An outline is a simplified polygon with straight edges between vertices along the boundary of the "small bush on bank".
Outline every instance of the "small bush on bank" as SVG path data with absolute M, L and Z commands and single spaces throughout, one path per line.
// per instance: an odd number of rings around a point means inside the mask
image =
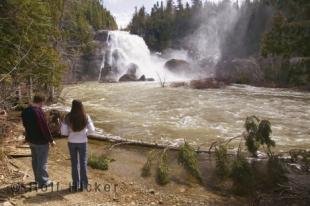
M 88 159 L 88 164 L 91 168 L 96 169 L 104 170 L 108 170 L 110 161 L 108 158 L 102 155 L 101 156 L 97 156 L 91 155 Z
M 170 182 L 169 171 L 168 165 L 167 162 L 167 154 L 165 150 L 161 156 L 161 157 L 158 168 L 157 169 L 157 182 L 161 185 L 165 185 Z
M 186 141 L 181 147 L 180 145 L 180 149 L 178 157 L 178 161 L 181 165 L 185 166 L 184 167 L 187 171 L 201 182 L 202 180 L 201 173 L 199 169 L 198 162 L 197 154 L 193 147 L 191 147 Z

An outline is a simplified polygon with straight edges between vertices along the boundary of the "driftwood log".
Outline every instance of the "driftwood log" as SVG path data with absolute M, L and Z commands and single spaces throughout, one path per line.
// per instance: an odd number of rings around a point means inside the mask
M 125 139 L 123 138 L 106 136 L 104 135 L 95 133 L 88 136 L 89 139 L 92 139 L 102 141 L 106 141 L 110 142 L 114 144 L 109 148 L 110 150 L 117 146 L 124 145 L 131 145 L 145 147 L 161 149 L 166 149 L 178 151 L 180 150 L 180 145 L 174 145 L 164 144 L 153 142 L 147 142 L 140 140 Z M 201 148 L 201 145 L 195 149 L 197 153 L 205 153 L 210 154 L 214 152 L 210 150 L 212 149 L 210 148 Z M 233 139 L 239 138 L 240 136 L 226 140 L 229 142 Z M 214 142 L 216 143 L 212 143 L 212 145 L 219 144 L 219 142 Z M 228 154 L 234 154 L 233 150 Z

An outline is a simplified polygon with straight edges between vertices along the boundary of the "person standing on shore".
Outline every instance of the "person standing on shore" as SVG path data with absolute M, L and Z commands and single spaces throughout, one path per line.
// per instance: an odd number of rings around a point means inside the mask
M 61 134 L 64 136 L 68 136 L 68 145 L 71 159 L 72 183 L 72 188 L 76 190 L 80 190 L 87 189 L 88 185 L 87 168 L 87 144 L 88 140 L 87 135 L 94 132 L 95 128 L 93 123 L 90 117 L 86 113 L 83 105 L 81 101 L 77 100 L 73 100 L 72 105 L 71 111 L 66 115 L 65 119 L 62 123 L 61 130 Z
M 46 120 L 42 107 L 45 101 L 45 97 L 40 95 L 35 95 L 33 98 L 33 102 L 27 108 L 23 110 L 22 115 L 22 119 L 23 125 L 25 129 L 25 141 L 30 145 L 32 160 L 32 166 L 36 184 L 40 187 L 45 187 L 50 186 L 54 183 L 48 179 L 49 177 L 47 169 L 48 153 L 49 149 L 49 145 L 53 146 L 57 145 L 53 139 Z

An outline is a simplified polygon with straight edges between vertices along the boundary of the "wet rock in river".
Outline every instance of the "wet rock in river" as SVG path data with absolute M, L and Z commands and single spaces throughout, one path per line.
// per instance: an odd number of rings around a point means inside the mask
M 119 82 L 133 81 L 137 81 L 137 79 L 135 75 L 125 74 L 119 79 Z
M 165 68 L 169 70 L 170 72 L 179 74 L 182 73 L 187 73 L 191 71 L 191 67 L 189 63 L 187 61 L 178 59 L 172 59 L 168 61 L 165 64 Z

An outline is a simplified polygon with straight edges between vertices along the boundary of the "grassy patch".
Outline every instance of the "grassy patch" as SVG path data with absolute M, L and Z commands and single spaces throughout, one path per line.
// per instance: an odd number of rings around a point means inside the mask
M 104 155 L 98 156 L 91 155 L 88 159 L 88 164 L 91 168 L 96 169 L 104 170 L 108 170 L 109 166 L 109 163 L 112 161 L 105 156 Z

